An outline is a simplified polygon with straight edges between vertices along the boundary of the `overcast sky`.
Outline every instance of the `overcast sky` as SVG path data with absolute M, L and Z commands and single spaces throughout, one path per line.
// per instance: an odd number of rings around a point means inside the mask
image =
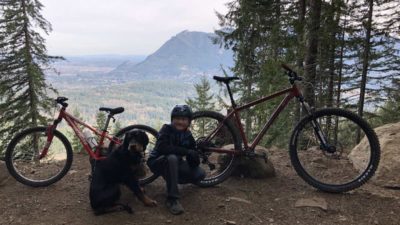
M 147 55 L 153 52 L 172 36 L 184 30 L 213 32 L 218 26 L 218 21 L 214 11 L 226 12 L 225 4 L 228 0 L 40 0 L 44 4 L 43 14 L 52 24 L 53 32 L 46 37 L 49 54 L 62 55 L 122 54 L 134 54 Z

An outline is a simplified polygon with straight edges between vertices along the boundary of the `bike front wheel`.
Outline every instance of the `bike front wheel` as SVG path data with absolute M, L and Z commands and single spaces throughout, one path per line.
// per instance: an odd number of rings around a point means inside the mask
M 337 193 L 349 191 L 359 187 L 368 181 L 374 174 L 378 166 L 380 158 L 380 150 L 379 141 L 374 131 L 365 120 L 353 113 L 345 110 L 333 108 L 328 108 L 317 111 L 301 120 L 294 130 L 289 144 L 291 161 L 298 175 L 308 183 L 314 187 L 323 191 Z M 323 146 L 317 132 L 321 131 L 329 147 Z M 315 129 L 317 125 L 319 128 Z
M 48 134 L 47 127 L 37 127 L 33 128 L 27 129 L 16 135 L 11 141 L 7 148 L 5 156 L 6 165 L 10 174 L 19 182 L 32 187 L 41 187 L 50 185 L 56 182 L 65 176 L 71 166 L 73 158 L 72 148 L 67 138 L 63 134 L 56 130 L 53 131 L 54 135 L 51 143 L 47 143 Z M 48 149 L 46 153 L 42 152 L 48 144 Z

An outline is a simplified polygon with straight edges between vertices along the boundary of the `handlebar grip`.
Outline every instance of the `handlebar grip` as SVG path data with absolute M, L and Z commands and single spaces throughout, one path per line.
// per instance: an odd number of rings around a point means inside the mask
M 68 105 L 68 103 L 64 102 L 68 100 L 68 98 L 64 97 L 57 97 L 57 99 L 55 99 L 55 102 L 62 105 L 62 106 L 67 107 Z
M 287 65 L 283 63 L 282 62 L 281 67 L 290 72 L 293 72 L 293 70 Z

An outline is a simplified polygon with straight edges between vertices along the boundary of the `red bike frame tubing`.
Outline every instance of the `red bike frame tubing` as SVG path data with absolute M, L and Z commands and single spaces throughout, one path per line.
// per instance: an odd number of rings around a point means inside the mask
M 212 139 L 222 127 L 224 125 L 225 121 L 229 119 L 233 116 L 235 117 L 235 124 L 238 126 L 243 143 L 246 150 L 254 150 L 255 147 L 260 141 L 276 118 L 287 105 L 292 98 L 301 96 L 300 91 L 295 83 L 291 88 L 288 88 L 270 95 L 251 102 L 238 107 L 233 106 L 233 110 L 227 114 L 223 120 L 219 123 L 218 127 L 214 130 L 207 136 L 205 140 L 208 141 Z M 277 97 L 282 95 L 287 94 L 272 114 L 261 130 L 257 135 L 249 148 L 248 141 L 246 135 L 245 135 L 243 126 L 240 119 L 240 110 L 246 109 L 263 102 Z M 226 149 L 210 147 L 205 150 L 220 153 L 239 154 L 239 152 L 234 149 Z
M 93 158 L 97 160 L 104 159 L 105 157 L 100 156 L 100 147 L 103 145 L 105 137 L 106 138 L 113 142 L 117 144 L 121 144 L 120 140 L 108 135 L 107 131 L 104 130 L 100 132 L 96 129 L 70 114 L 65 111 L 66 107 L 62 107 L 56 121 L 54 124 L 49 126 L 48 130 L 54 130 L 62 119 L 65 119 L 70 127 L 72 128 L 74 132 L 77 136 L 82 144 L 86 152 Z M 84 137 L 82 131 L 78 128 L 78 124 L 79 124 L 87 128 L 93 132 L 98 136 L 101 136 L 98 144 L 96 147 L 96 151 L 93 152 L 90 146 Z M 41 155 L 42 158 L 47 152 L 48 148 L 50 145 L 53 137 L 53 133 L 51 131 L 48 135 L 47 144 L 44 150 Z

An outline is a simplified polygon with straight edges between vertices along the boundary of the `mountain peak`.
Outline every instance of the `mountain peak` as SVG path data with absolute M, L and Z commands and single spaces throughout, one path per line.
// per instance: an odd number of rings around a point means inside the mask
M 161 78 L 194 77 L 199 74 L 214 74 L 219 72 L 222 64 L 225 67 L 229 67 L 233 65 L 233 56 L 232 51 L 223 49 L 213 43 L 212 39 L 216 35 L 212 33 L 185 30 L 173 36 L 167 41 L 156 51 L 150 55 L 143 61 L 139 63 L 125 63 L 117 67 L 111 74 L 117 76 L 122 76 L 131 79 L 154 79 Z

